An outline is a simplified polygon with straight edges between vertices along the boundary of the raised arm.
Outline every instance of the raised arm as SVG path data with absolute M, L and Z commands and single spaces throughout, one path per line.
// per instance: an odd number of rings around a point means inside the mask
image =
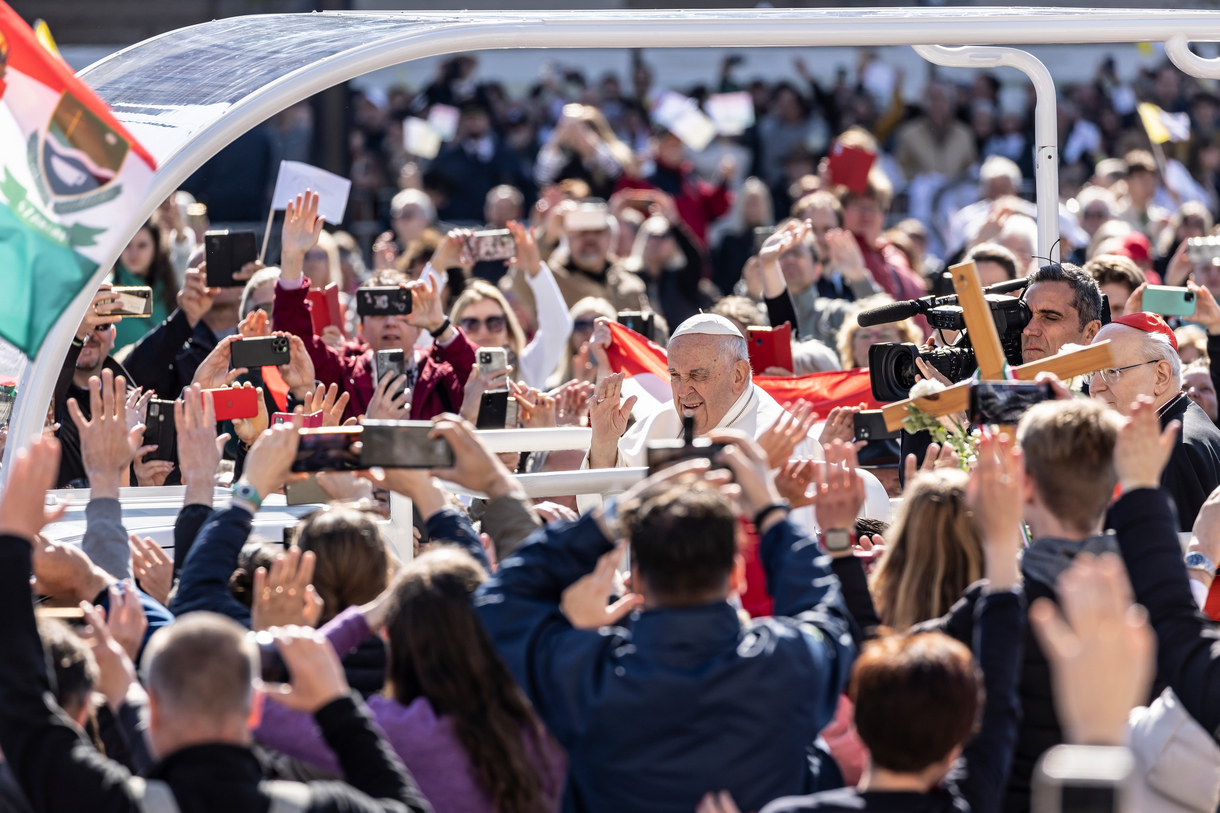
M 535 336 L 525 348 L 519 361 L 525 382 L 534 387 L 542 387 L 561 359 L 573 327 L 573 322 L 564 298 L 550 269 L 540 258 L 533 231 L 513 220 L 508 225 L 514 236 L 518 253 L 510 262 L 525 272 L 527 283 L 534 296 L 537 313 L 538 327 Z

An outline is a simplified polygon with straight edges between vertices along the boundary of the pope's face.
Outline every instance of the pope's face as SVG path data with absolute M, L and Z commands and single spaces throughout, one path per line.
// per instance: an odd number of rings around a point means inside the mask
M 669 370 L 674 406 L 680 417 L 693 416 L 696 435 L 705 434 L 717 425 L 744 391 L 749 382 L 749 364 L 745 361 L 731 361 L 725 356 L 722 347 L 723 336 L 692 334 L 672 339 L 668 349 Z

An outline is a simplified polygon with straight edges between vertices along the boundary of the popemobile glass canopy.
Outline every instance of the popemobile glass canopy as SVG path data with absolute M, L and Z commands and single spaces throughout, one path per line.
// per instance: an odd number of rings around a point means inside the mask
M 1054 87 L 1046 67 L 1026 53 L 1006 46 L 1041 44 L 1164 42 L 1167 57 L 1189 75 L 1220 79 L 1220 60 L 1205 59 L 1190 51 L 1189 41 L 1220 41 L 1220 12 L 1199 10 L 1075 9 L 958 7 L 806 10 L 762 9 L 673 11 L 473 12 L 331 12 L 296 15 L 261 15 L 223 19 L 175 31 L 131 46 L 79 72 L 159 162 L 158 170 L 143 202 L 125 226 L 128 239 L 177 186 L 228 143 L 277 112 L 322 90 L 373 71 L 416 59 L 458 52 L 516 48 L 616 48 L 882 46 L 909 45 L 936 64 L 984 68 L 1007 65 L 1023 70 L 1038 89 L 1036 150 L 1040 254 L 1049 257 L 1057 235 L 1057 156 Z M 58 321 L 37 357 L 25 369 L 9 433 L 23 438 L 39 431 L 64 354 L 96 286 L 117 257 L 118 248 Z

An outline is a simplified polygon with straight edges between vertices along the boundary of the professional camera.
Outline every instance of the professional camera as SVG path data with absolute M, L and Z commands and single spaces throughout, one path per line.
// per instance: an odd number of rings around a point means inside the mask
M 915 359 L 920 356 L 951 381 L 956 382 L 966 379 L 977 369 L 975 353 L 967 334 L 964 313 L 955 296 L 925 298 L 890 304 L 861 313 L 857 319 L 862 327 L 902 320 L 922 313 L 934 329 L 961 331 L 953 346 L 921 351 L 917 345 L 910 343 L 878 343 L 869 348 L 870 381 L 874 398 L 883 403 L 907 398 L 919 372 Z M 1025 287 L 1025 280 L 1014 280 L 987 287 L 985 296 L 998 332 L 1005 357 L 1011 365 L 1021 365 L 1021 332 L 1030 321 L 1031 313 L 1024 301 L 1002 292 Z

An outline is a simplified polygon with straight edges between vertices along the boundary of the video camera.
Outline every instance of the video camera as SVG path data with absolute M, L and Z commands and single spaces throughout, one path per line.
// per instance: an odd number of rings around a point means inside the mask
M 869 365 L 872 394 L 877 401 L 890 402 L 907 398 L 919 372 L 915 358 L 922 357 L 952 382 L 964 380 L 977 369 L 975 353 L 967 334 L 963 310 L 956 295 L 928 297 L 885 305 L 859 313 L 858 324 L 863 327 L 898 321 L 922 314 L 934 329 L 961 331 L 953 346 L 922 351 L 914 343 L 879 343 L 869 348 Z M 1022 364 L 1021 333 L 1032 317 L 1030 310 L 1023 300 L 1006 294 L 1026 287 L 1027 280 L 1019 279 L 998 283 L 983 289 L 1007 360 L 1013 366 Z

